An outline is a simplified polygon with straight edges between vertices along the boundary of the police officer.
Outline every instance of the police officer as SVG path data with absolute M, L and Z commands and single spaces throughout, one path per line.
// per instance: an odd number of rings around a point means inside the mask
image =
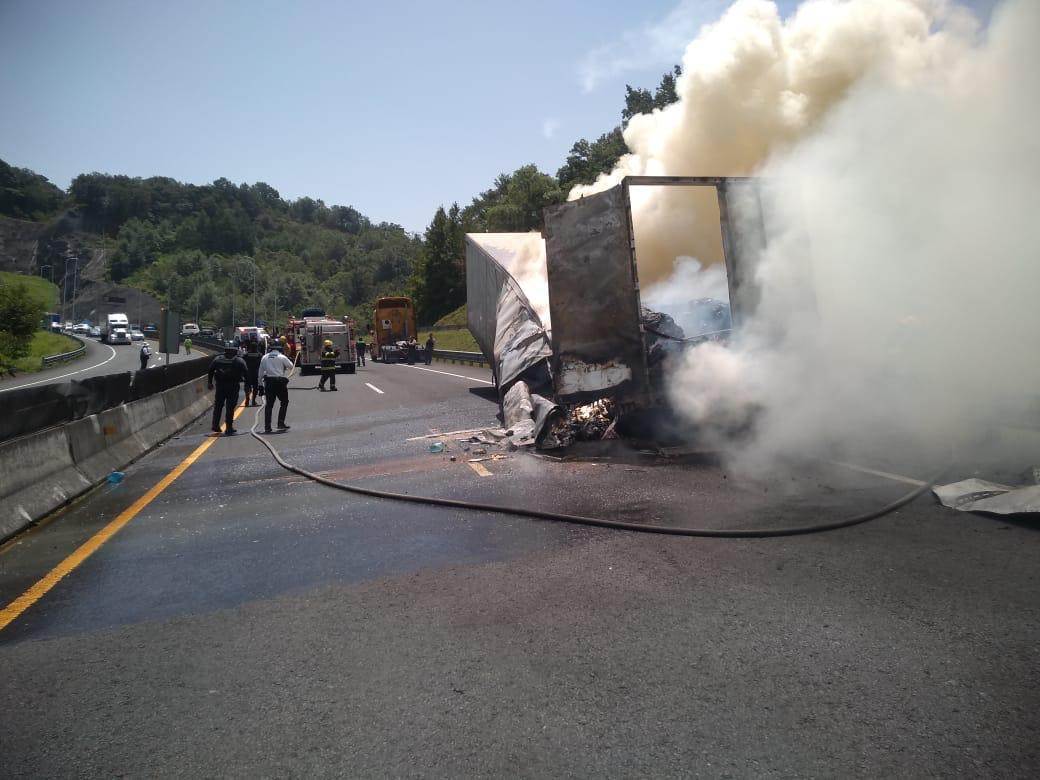
M 324 346 L 320 359 L 320 365 L 321 377 L 318 388 L 320 392 L 325 392 L 325 382 L 331 380 L 331 391 L 336 391 L 336 372 L 338 359 L 340 355 L 340 351 L 334 347 L 332 340 L 325 339 Z
M 139 353 L 140 365 L 140 370 L 145 370 L 150 356 L 152 355 L 151 350 L 147 342 L 143 343 Z
M 358 360 L 360 366 L 365 366 L 365 356 L 366 344 L 362 335 L 359 335 L 356 341 L 356 348 Z
M 236 432 L 233 427 L 234 411 L 239 395 L 239 386 L 245 378 L 248 370 L 246 363 L 237 354 L 237 348 L 233 342 L 229 341 L 225 344 L 224 354 L 213 359 L 208 374 L 208 387 L 212 390 L 216 380 L 216 388 L 214 408 L 212 419 L 212 431 L 220 433 L 221 411 L 225 410 L 225 435 L 232 435 Z
M 248 370 L 245 381 L 245 400 L 247 406 L 255 406 L 259 384 L 258 375 L 259 367 L 262 357 L 258 349 L 258 342 L 250 340 L 246 342 L 246 352 L 242 357 L 247 366 Z
M 290 426 L 285 423 L 286 410 L 288 403 L 288 382 L 294 366 L 293 362 L 282 353 L 283 341 L 272 341 L 270 348 L 261 361 L 259 369 L 259 379 L 263 383 L 266 403 L 265 410 L 265 433 L 272 433 L 271 422 L 273 408 L 276 397 L 280 402 L 278 417 L 278 429 L 283 430 L 288 430 Z

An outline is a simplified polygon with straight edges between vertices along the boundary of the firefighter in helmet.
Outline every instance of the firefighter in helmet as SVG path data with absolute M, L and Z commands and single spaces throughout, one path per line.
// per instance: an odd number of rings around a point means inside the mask
M 319 381 L 319 391 L 324 392 L 326 381 L 330 381 L 331 386 L 330 391 L 336 391 L 336 375 L 337 365 L 340 354 L 340 350 L 335 348 L 331 340 L 325 339 L 320 358 L 320 367 L 321 377 Z

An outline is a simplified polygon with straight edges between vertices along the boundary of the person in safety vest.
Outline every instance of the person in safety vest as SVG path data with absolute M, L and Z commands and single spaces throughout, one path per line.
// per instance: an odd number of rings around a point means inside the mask
M 222 409 L 225 412 L 225 435 L 232 435 L 236 432 L 233 426 L 234 410 L 238 400 L 240 385 L 247 375 L 248 367 L 237 353 L 237 348 L 233 342 L 229 341 L 225 345 L 224 354 L 213 359 L 208 374 L 208 386 L 211 391 L 216 383 L 216 389 L 212 423 L 212 430 L 218 434 L 221 430 L 220 425 Z
M 319 391 L 324 392 L 326 380 L 331 382 L 331 391 L 336 391 L 336 372 L 338 359 L 340 355 L 340 351 L 334 347 L 332 340 L 325 340 L 320 359 L 320 364 L 321 378 L 319 381 Z

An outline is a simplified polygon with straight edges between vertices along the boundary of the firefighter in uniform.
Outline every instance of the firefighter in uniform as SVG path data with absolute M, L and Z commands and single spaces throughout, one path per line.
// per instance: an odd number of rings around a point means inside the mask
M 208 374 L 208 388 L 214 390 L 214 380 L 216 380 L 216 389 L 212 423 L 212 430 L 219 434 L 222 410 L 225 412 L 225 435 L 232 435 L 236 432 L 233 426 L 234 410 L 238 400 L 239 386 L 246 377 L 248 369 L 246 363 L 237 354 L 237 348 L 233 342 L 228 341 L 225 346 L 224 354 L 215 358 L 212 362 Z
M 320 364 L 321 378 L 319 381 L 319 391 L 325 392 L 325 385 L 326 381 L 330 381 L 331 385 L 331 391 L 336 391 L 336 372 L 338 359 L 340 355 L 340 351 L 335 348 L 331 340 L 325 340 L 323 349 L 320 359 Z

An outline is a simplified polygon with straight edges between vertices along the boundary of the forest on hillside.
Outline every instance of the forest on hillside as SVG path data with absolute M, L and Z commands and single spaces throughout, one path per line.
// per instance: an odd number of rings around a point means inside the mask
M 677 66 L 664 74 L 655 90 L 626 86 L 625 102 L 619 124 L 593 141 L 583 138 L 574 143 L 565 161 L 554 176 L 541 172 L 533 165 L 525 165 L 513 172 L 500 174 L 489 189 L 476 196 L 468 206 L 461 208 L 456 203 L 446 210 L 442 205 L 436 212 L 425 234 L 423 248 L 409 288 L 422 322 L 432 323 L 465 303 L 464 254 L 464 234 L 468 232 L 523 232 L 542 229 L 542 210 L 547 206 L 563 202 L 572 188 L 579 184 L 591 184 L 602 174 L 610 172 L 621 157 L 628 152 L 623 136 L 623 129 L 631 117 L 665 107 L 677 101 L 676 80 L 682 71 Z
M 93 172 L 76 176 L 66 193 L 32 170 L 13 167 L 0 160 L 0 215 L 43 222 L 70 215 L 82 234 L 104 250 L 109 280 L 147 291 L 182 314 L 211 324 L 248 323 L 255 306 L 257 319 L 278 322 L 306 305 L 320 305 L 330 312 L 367 321 L 377 296 L 406 293 L 414 297 L 420 322 L 431 323 L 465 303 L 464 233 L 539 230 L 542 226 L 542 208 L 564 201 L 573 185 L 592 183 L 599 175 L 610 171 L 626 150 L 622 130 L 632 116 L 666 106 L 676 100 L 675 84 L 679 67 L 663 75 L 656 90 L 627 87 L 619 124 L 594 140 L 578 139 L 554 176 L 529 165 L 501 174 L 466 206 L 439 207 L 421 238 L 392 223 L 374 223 L 352 206 L 329 205 L 310 197 L 288 200 L 266 182 L 236 184 L 223 177 L 207 185 L 186 184 L 167 177 L 140 178 Z

